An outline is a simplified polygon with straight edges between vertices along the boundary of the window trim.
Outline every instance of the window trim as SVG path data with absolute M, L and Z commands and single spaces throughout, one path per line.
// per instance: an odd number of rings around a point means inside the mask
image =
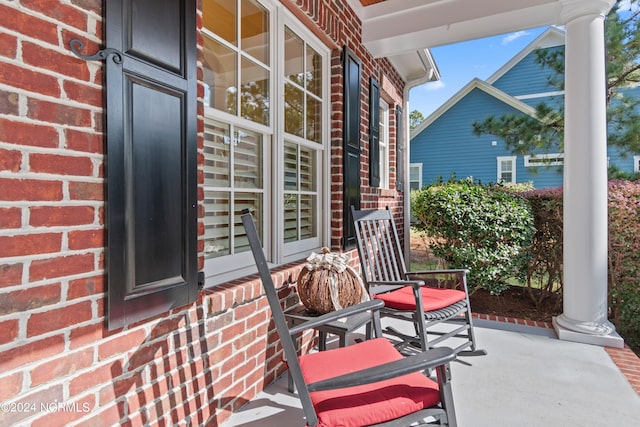
M 516 168 L 517 156 L 497 156 L 497 183 L 503 182 L 507 184 L 513 184 L 517 183 L 516 174 Z M 512 169 L 511 167 L 512 178 L 510 182 L 505 181 L 502 177 L 503 172 L 506 172 L 506 170 L 502 170 L 502 161 L 506 161 L 504 160 L 508 160 L 512 162 Z
M 390 122 L 390 105 L 382 98 L 380 98 L 379 109 L 384 112 L 379 118 L 381 124 L 380 127 L 378 144 L 379 148 L 379 160 L 380 164 L 379 168 L 380 182 L 379 187 L 382 189 L 390 189 L 390 128 L 389 130 Z
M 640 155 L 634 155 L 633 158 L 634 165 L 633 169 L 634 173 L 640 173 Z
M 423 170 L 423 163 L 410 163 L 409 166 L 409 187 L 411 190 L 411 184 L 412 182 L 416 182 L 415 180 L 411 180 L 411 171 L 414 167 L 418 169 L 418 188 L 419 190 L 422 186 Z
M 535 167 L 558 166 L 564 166 L 564 153 L 550 153 L 546 154 L 524 155 L 524 167 Z M 540 162 L 536 162 L 539 158 Z
M 263 215 L 264 227 L 263 245 L 270 266 L 279 265 L 305 258 L 312 251 L 318 251 L 330 241 L 330 215 L 325 214 L 330 210 L 330 176 L 331 50 L 311 30 L 282 4 L 274 0 L 256 0 L 270 12 L 269 20 L 272 32 L 270 59 L 270 98 L 269 127 L 211 107 L 206 107 L 202 119 L 221 121 L 263 133 L 265 139 L 264 164 L 265 187 L 263 203 L 264 209 Z M 283 65 L 284 51 L 284 30 L 285 26 L 290 28 L 322 57 L 323 64 L 321 72 L 322 86 L 322 138 L 319 144 L 284 133 L 284 115 L 282 111 L 285 78 Z M 282 231 L 284 226 L 284 212 L 277 208 L 284 206 L 284 139 L 317 150 L 316 163 L 319 176 L 317 190 L 319 207 L 316 214 L 318 230 L 317 237 L 289 243 L 285 243 Z M 252 273 L 256 270 L 249 253 L 240 253 L 223 257 L 206 259 L 204 268 L 206 277 L 205 287 L 209 288 Z

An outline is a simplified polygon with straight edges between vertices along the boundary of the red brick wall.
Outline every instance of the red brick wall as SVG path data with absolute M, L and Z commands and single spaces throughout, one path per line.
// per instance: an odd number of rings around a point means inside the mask
M 105 189 L 101 63 L 82 61 L 71 53 L 67 45 L 72 37 L 86 41 L 85 53 L 94 53 L 102 43 L 102 0 L 25 0 L 0 3 L 0 402 L 7 411 L 0 411 L 0 424 L 97 426 L 108 425 L 175 425 L 189 417 L 194 425 L 218 425 L 286 369 L 257 277 L 244 278 L 202 293 L 196 303 L 110 333 L 104 326 L 107 307 L 104 250 Z M 402 81 L 386 60 L 374 60 L 360 44 L 360 24 L 343 1 L 322 0 L 322 8 L 313 8 L 308 0 L 296 2 L 320 31 L 335 38 L 337 46 L 348 45 L 363 61 L 362 111 L 363 207 L 402 206 L 402 194 L 393 191 L 394 170 L 392 166 L 392 189 L 382 198 L 379 190 L 368 188 L 367 147 L 369 76 L 389 78 L 402 94 Z M 332 55 L 332 210 L 332 242 L 340 241 L 342 226 L 342 120 L 342 69 L 337 48 Z M 280 295 L 286 305 L 296 302 L 292 287 L 301 265 L 288 265 L 274 270 L 274 281 L 282 288 Z M 391 154 L 396 153 L 392 138 Z

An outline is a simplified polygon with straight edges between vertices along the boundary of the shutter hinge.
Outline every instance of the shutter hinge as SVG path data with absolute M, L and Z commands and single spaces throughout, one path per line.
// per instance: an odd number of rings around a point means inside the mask
M 97 60 L 106 60 L 111 54 L 113 62 L 117 64 L 121 64 L 123 60 L 123 54 L 116 49 L 112 48 L 106 48 L 98 51 L 93 55 L 83 55 L 78 51 L 84 48 L 84 44 L 81 40 L 77 39 L 72 39 L 69 43 L 70 49 L 74 54 L 80 58 L 88 61 Z

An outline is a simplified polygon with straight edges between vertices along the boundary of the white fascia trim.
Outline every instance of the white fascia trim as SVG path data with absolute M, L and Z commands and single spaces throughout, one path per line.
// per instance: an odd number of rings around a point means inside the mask
M 411 132 L 410 138 L 412 139 L 457 103 L 465 96 L 475 88 L 482 90 L 488 94 L 522 112 L 532 117 L 535 117 L 535 109 L 512 96 L 492 86 L 486 82 L 477 78 L 475 78 L 466 85 L 450 98 L 430 115 L 418 126 Z

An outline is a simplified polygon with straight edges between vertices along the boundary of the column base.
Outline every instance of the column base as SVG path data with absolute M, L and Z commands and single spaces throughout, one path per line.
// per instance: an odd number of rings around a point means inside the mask
M 559 339 L 562 340 L 590 344 L 618 348 L 624 348 L 624 340 L 615 330 L 614 325 L 607 321 L 605 324 L 599 324 L 583 322 L 578 322 L 563 315 L 552 318 L 553 326 Z

